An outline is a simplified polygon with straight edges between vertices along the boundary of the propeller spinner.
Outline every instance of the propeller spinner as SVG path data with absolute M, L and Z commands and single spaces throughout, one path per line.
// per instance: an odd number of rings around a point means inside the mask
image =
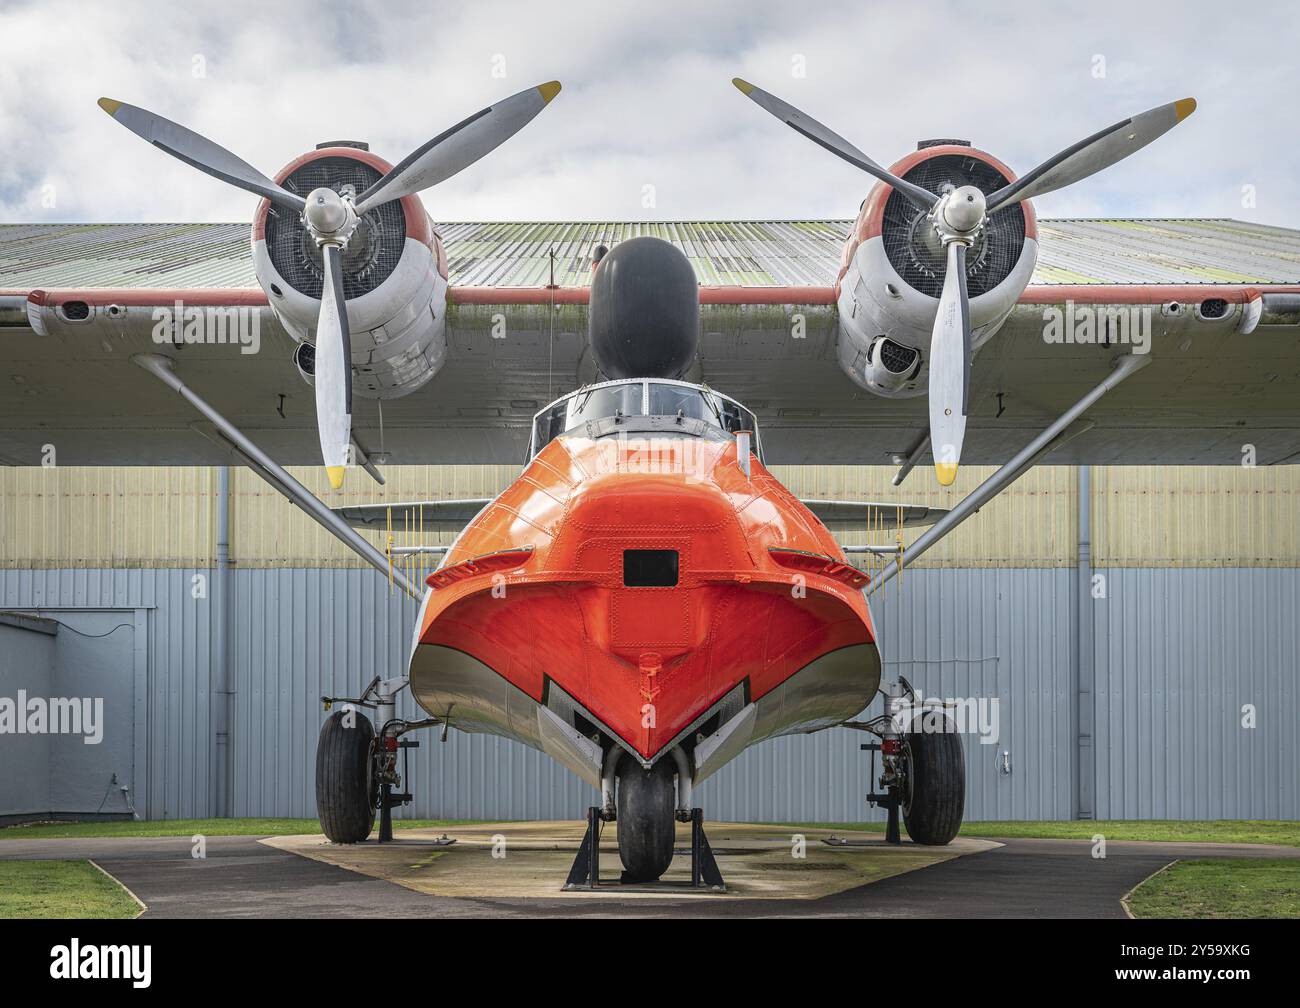
M 1161 106 L 1116 124 L 1060 152 L 1024 176 L 988 195 L 973 186 L 962 186 L 939 195 L 890 173 L 838 134 L 773 95 L 737 77 L 732 83 L 754 102 L 804 136 L 898 191 L 925 214 L 946 252 L 946 269 L 933 327 L 929 358 L 929 400 L 930 436 L 937 479 L 944 487 L 954 482 L 960 461 L 969 406 L 971 355 L 971 328 L 966 276 L 966 253 L 994 213 L 1006 205 L 1057 190 L 1104 170 L 1163 135 L 1196 110 L 1196 100 L 1188 98 Z
M 300 214 L 304 225 L 323 255 L 324 282 L 316 330 L 314 383 L 318 429 L 323 460 L 332 487 L 341 487 L 351 443 L 352 383 L 351 346 L 346 300 L 343 291 L 342 257 L 363 213 L 384 203 L 418 193 L 449 178 L 494 150 L 530 122 L 562 90 L 558 80 L 524 90 L 471 116 L 423 145 L 354 199 L 351 194 L 324 187 L 313 190 L 306 198 L 290 192 L 226 149 L 187 128 L 141 108 L 107 98 L 98 99 L 100 107 L 122 125 L 150 143 L 204 173 Z

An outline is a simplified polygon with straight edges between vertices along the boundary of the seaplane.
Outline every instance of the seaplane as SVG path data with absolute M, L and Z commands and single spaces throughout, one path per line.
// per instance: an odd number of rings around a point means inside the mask
M 422 729 L 493 733 L 545 752 L 594 788 L 585 838 L 566 885 L 597 887 L 600 828 L 615 822 L 624 883 L 654 882 L 670 869 L 677 823 L 691 824 L 692 885 L 722 887 L 694 790 L 745 749 L 779 736 L 848 726 L 868 733 L 882 764 L 873 799 L 921 845 L 947 845 L 961 826 L 966 786 L 962 747 L 943 711 L 919 721 L 900 717 L 917 694 L 906 680 L 886 681 L 870 596 L 1038 461 L 1123 464 L 1233 463 L 1246 430 L 1262 465 L 1297 460 L 1300 287 L 1231 279 L 1176 284 L 1032 283 L 1040 249 L 1033 199 L 1087 179 L 1162 137 L 1195 111 L 1190 97 L 1135 115 L 1075 143 L 1023 175 L 963 140 L 927 141 L 886 169 L 824 124 L 740 78 L 735 88 L 796 133 L 869 176 L 873 183 L 847 235 L 837 275 L 818 285 L 710 286 L 678 243 L 612 226 L 597 245 L 559 250 L 561 261 L 584 263 L 581 283 L 557 284 L 554 267 L 530 286 L 453 285 L 447 247 L 419 195 L 487 156 L 541 113 L 561 91 L 557 81 L 530 88 L 465 118 L 393 166 L 356 141 L 325 142 L 269 177 L 213 141 L 145 109 L 106 97 L 99 105 L 117 123 L 187 165 L 259 198 L 250 233 L 257 288 L 38 287 L 0 291 L 0 357 L 19 382 L 0 389 L 5 462 L 33 465 L 43 444 L 57 443 L 63 464 L 245 464 L 420 604 L 406 665 L 352 697 L 330 697 L 317 748 L 316 793 L 322 831 L 339 844 L 391 837 L 391 809 L 412 798 L 397 762 L 406 734 Z M 929 457 L 938 485 L 953 485 L 963 462 L 1001 467 L 952 507 L 798 499 L 770 471 L 772 463 L 896 463 L 898 484 Z M 382 482 L 384 464 L 501 462 L 522 462 L 518 477 L 494 499 L 328 503 L 283 466 L 321 463 L 335 494 L 346 478 Z M 262 324 L 260 353 L 182 333 L 188 310 L 252 311 Z M 437 555 L 426 577 L 413 577 L 393 541 L 394 513 L 421 527 L 457 530 Z M 1045 317 L 1067 304 L 1101 318 L 1089 339 L 1045 338 Z M 846 549 L 836 534 L 865 527 L 897 530 L 896 543 Z M 578 306 L 586 332 L 555 332 L 561 307 Z M 874 578 L 852 561 L 866 548 L 882 555 Z M 1147 332 L 1122 326 L 1132 308 L 1153 319 Z M 158 338 L 159 309 L 181 316 Z M 420 715 L 397 715 L 403 690 Z M 902 528 L 926 527 L 906 548 Z M 858 720 L 883 695 L 883 714 Z

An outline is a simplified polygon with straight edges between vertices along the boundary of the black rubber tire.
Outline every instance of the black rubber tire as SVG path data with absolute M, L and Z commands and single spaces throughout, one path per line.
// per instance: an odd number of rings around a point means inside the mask
M 675 838 L 675 803 L 674 765 L 668 758 L 660 761 L 648 772 L 629 758 L 624 758 L 618 771 L 616 795 L 617 833 L 621 860 L 624 868 L 623 882 L 645 882 L 657 880 L 667 869 L 672 860 Z
M 963 819 L 965 786 L 964 757 L 959 735 L 954 729 L 950 720 L 945 725 L 951 730 L 911 732 L 904 737 L 908 779 L 908 786 L 904 789 L 902 810 L 906 830 L 914 843 L 931 846 L 944 846 L 956 837 Z
M 325 720 L 320 732 L 316 760 L 316 796 L 319 820 L 324 833 L 333 843 L 350 844 L 366 840 L 373 827 L 377 802 L 376 788 L 371 783 L 371 753 L 375 732 L 370 718 L 362 711 L 338 710 Z M 350 727 L 343 722 L 350 712 L 353 722 Z

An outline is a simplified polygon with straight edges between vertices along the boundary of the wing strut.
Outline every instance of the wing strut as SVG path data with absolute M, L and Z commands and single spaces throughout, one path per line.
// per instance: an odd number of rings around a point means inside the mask
M 419 599 L 423 596 L 417 586 L 400 571 L 391 571 L 388 557 L 352 528 L 309 490 L 263 452 L 233 424 L 183 382 L 176 373 L 172 358 L 159 354 L 135 354 L 131 360 L 174 390 L 210 422 L 237 453 L 243 457 L 260 476 L 299 507 L 320 525 L 387 577 L 391 576 L 398 586 L 414 598 Z
M 907 562 L 911 563 L 1033 466 L 1040 457 L 1058 444 L 1063 435 L 1068 435 L 1075 422 L 1104 395 L 1151 362 L 1149 355 L 1126 354 L 1118 358 L 1111 373 L 1072 406 L 1014 457 L 963 499 L 936 523 L 926 530 L 907 550 Z M 888 564 L 864 590 L 869 596 L 899 572 L 899 559 Z

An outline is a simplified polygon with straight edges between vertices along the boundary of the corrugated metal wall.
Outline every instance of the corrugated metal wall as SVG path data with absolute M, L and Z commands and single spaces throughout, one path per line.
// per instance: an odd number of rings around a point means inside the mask
M 1127 567 L 1300 567 L 1300 465 L 1257 467 L 1233 466 L 1211 467 L 1147 466 L 1135 467 L 1092 467 L 1093 551 L 1097 565 Z
M 1300 818 L 1300 689 L 1300 571 L 1285 569 L 1113 569 L 1105 571 L 1107 598 L 1095 604 L 1097 818 Z M 1256 727 L 1243 727 L 1243 706 L 1253 705 Z

